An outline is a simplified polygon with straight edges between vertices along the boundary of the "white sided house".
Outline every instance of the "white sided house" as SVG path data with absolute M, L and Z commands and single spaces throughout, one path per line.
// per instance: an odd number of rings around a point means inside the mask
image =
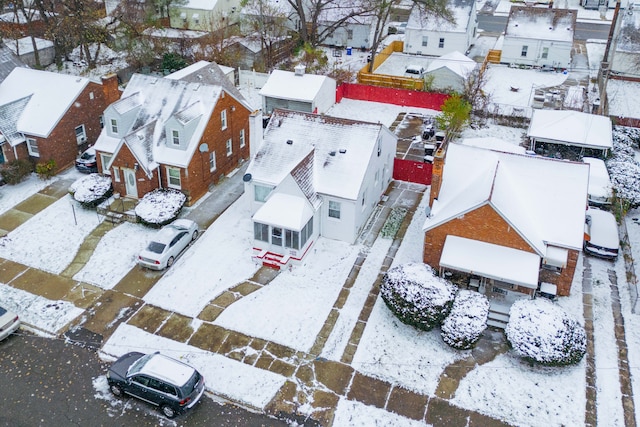
M 464 84 L 466 80 L 473 72 L 479 64 L 458 51 L 454 51 L 433 60 L 428 66 L 425 74 L 425 78 L 432 79 L 431 89 L 437 91 L 462 93 L 464 90 Z
M 512 6 L 505 31 L 500 62 L 504 63 L 538 67 L 565 68 L 570 67 L 577 11 L 572 9 L 546 8 L 540 8 L 517 6 Z
M 240 0 L 189 0 L 170 6 L 170 26 L 173 28 L 198 31 L 215 31 L 237 22 L 240 18 Z
M 442 18 L 436 17 L 417 6 L 412 7 L 405 32 L 403 53 L 433 56 L 441 56 L 455 51 L 466 52 L 475 41 L 477 30 L 477 23 L 476 2 L 472 0 L 449 0 L 448 9 L 453 16 L 455 22 L 450 22 Z
M 250 196 L 252 219 L 254 226 L 253 257 L 260 262 L 278 268 L 301 261 L 320 236 L 352 243 L 356 240 L 392 179 L 397 138 L 385 125 L 291 111 L 275 110 L 265 131 L 263 143 L 251 162 L 244 177 L 245 191 Z
M 305 73 L 305 66 L 297 65 L 294 72 L 279 70 L 274 70 L 271 74 L 259 93 L 262 97 L 263 113 L 266 116 L 270 115 L 274 109 L 278 108 L 310 113 L 323 114 L 336 103 L 336 81 L 330 77 Z

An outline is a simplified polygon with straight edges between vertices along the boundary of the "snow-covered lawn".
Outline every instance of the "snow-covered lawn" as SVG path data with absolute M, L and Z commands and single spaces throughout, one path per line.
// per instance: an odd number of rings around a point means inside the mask
M 39 179 L 36 174 L 31 174 L 26 180 L 14 185 L 5 185 L 0 188 L 0 214 L 5 212 L 34 194 L 38 192 L 59 178 L 55 177 L 47 181 Z

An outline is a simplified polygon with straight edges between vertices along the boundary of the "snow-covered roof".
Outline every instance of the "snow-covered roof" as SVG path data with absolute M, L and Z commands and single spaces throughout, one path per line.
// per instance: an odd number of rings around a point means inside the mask
M 606 166 L 603 160 L 595 158 L 585 157 L 581 161 L 589 164 L 590 168 L 588 192 L 589 196 L 607 200 L 612 197 L 612 186 Z
M 537 289 L 540 261 L 540 256 L 533 253 L 452 235 L 448 235 L 445 240 L 440 261 L 440 267 L 450 268 L 460 271 L 467 272 L 533 289 Z
M 573 42 L 575 25 L 578 11 L 571 9 L 547 8 L 539 8 L 519 6 L 512 6 L 510 12 L 505 32 L 505 37 L 511 37 L 542 40 L 548 40 L 569 42 Z
M 213 10 L 218 2 L 218 0 L 187 0 L 184 4 L 180 4 L 173 7 L 184 9 L 186 8 L 190 9 L 209 10 Z
M 29 135 L 46 138 L 65 114 L 89 82 L 87 78 L 24 68 L 15 68 L 0 85 L 0 127 L 10 126 L 15 128 L 17 132 Z M 11 120 L 15 120 L 14 124 L 6 123 L 7 117 L 2 110 L 15 107 L 15 101 L 30 97 L 28 101 L 21 106 L 21 111 L 14 113 Z
M 612 148 L 612 123 L 609 117 L 569 110 L 546 110 L 534 109 L 527 135 L 530 138 L 545 142 L 557 143 L 589 148 L 593 148 L 607 150 Z
M 640 118 L 640 82 L 613 79 L 609 79 L 607 83 L 607 95 L 609 107 L 608 109 L 610 116 L 626 118 Z
M 477 63 L 463 54 L 457 51 L 453 51 L 438 58 L 433 60 L 427 67 L 427 73 L 442 68 L 447 68 L 456 74 L 466 79 L 476 67 Z
M 316 98 L 326 80 L 334 80 L 329 77 L 325 76 L 304 73 L 303 75 L 297 75 L 293 72 L 281 70 L 274 70 L 270 75 L 267 81 L 259 93 L 262 97 L 269 97 L 292 100 L 312 102 Z
M 14 41 L 7 43 L 7 46 L 13 53 L 21 55 L 34 52 L 33 42 L 31 37 L 24 37 Z M 40 51 L 49 48 L 53 48 L 54 44 L 52 41 L 40 38 L 34 38 L 38 50 Z
M 474 5 L 474 0 L 449 0 L 447 9 L 453 16 L 454 22 L 450 22 L 442 18 L 436 17 L 431 13 L 426 11 L 422 8 L 415 6 L 412 9 L 407 24 L 407 30 L 413 29 L 414 30 L 445 32 L 466 32 L 472 18 L 471 16 Z
M 478 137 L 476 138 L 466 138 L 461 141 L 461 144 L 487 149 L 517 154 L 526 154 L 526 149 L 519 145 L 504 140 L 496 137 Z
M 241 15 L 249 15 L 277 17 L 278 16 L 286 16 L 293 13 L 293 9 L 289 2 L 278 0 L 263 0 L 260 2 L 248 2 L 241 10 Z
M 313 215 L 313 210 L 307 199 L 288 194 L 277 192 L 270 197 L 256 212 L 252 218 L 252 221 L 297 231 L 301 231 L 306 224 Z
M 489 205 L 526 240 L 540 256 L 544 256 L 547 244 L 578 250 L 582 247 L 589 170 L 585 164 L 531 156 L 505 153 L 458 144 L 448 144 L 440 192 L 423 227 L 426 231 L 484 205 Z
M 19 67 L 25 67 L 25 65 L 4 43 L 0 43 L 0 82 L 4 80 L 11 72 L 14 68 Z
M 312 152 L 314 161 L 308 167 L 312 169 L 308 177 L 313 180 L 313 187 L 318 193 L 351 200 L 357 200 L 370 159 L 377 150 L 377 142 L 384 125 L 298 112 L 280 110 L 275 109 L 264 135 L 264 141 L 247 170 L 257 182 L 277 186 Z

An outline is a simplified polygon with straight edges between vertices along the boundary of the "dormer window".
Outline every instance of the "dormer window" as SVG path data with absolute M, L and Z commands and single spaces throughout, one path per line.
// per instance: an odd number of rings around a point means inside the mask
M 221 129 L 224 130 L 227 128 L 227 111 L 226 109 L 221 111 Z
M 178 147 L 180 144 L 180 134 L 178 130 L 172 130 L 172 141 L 173 145 L 177 145 Z
M 118 132 L 118 124 L 116 119 L 112 119 L 110 120 L 111 128 L 111 132 L 115 134 L 119 133 Z

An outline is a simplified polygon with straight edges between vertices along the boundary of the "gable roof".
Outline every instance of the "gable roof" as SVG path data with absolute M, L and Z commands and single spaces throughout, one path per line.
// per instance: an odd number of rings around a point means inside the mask
M 0 82 L 4 80 L 16 67 L 26 67 L 26 66 L 11 49 L 8 48 L 4 43 L 0 42 Z
M 261 96 L 266 97 L 310 102 L 314 100 L 322 88 L 325 82 L 332 79 L 330 77 L 305 73 L 302 75 L 297 75 L 293 72 L 281 70 L 274 70 L 269 77 L 259 93 Z
M 602 149 L 612 149 L 612 125 L 610 117 L 597 115 L 571 110 L 546 110 L 534 109 L 527 133 L 527 137 L 541 140 L 552 141 L 583 147 Z
M 11 116 L 4 114 L 4 120 L 14 120 L 14 124 L 0 123 L 2 127 L 14 126 L 16 131 L 25 134 L 46 138 L 56 126 L 88 84 L 90 79 L 75 76 L 17 67 L 0 84 L 0 108 L 15 108 L 15 102 L 25 98 L 29 98 L 28 102 L 21 104 L 21 111 L 14 111 Z
M 511 37 L 533 39 L 558 41 L 573 42 L 575 26 L 577 17 L 577 11 L 572 9 L 545 8 L 541 8 L 518 6 L 512 6 L 510 12 L 507 23 L 505 33 L 505 37 Z
M 447 68 L 460 77 L 467 78 L 476 67 L 477 63 L 463 54 L 457 51 L 453 51 L 434 59 L 428 66 L 426 72 L 428 73 L 441 68 Z
M 314 190 L 318 193 L 351 200 L 357 200 L 365 175 L 369 161 L 376 151 L 378 139 L 385 126 L 377 124 L 292 111 L 275 109 L 265 131 L 263 142 L 247 170 L 255 181 L 275 186 L 281 183 L 287 175 L 292 174 L 308 198 L 310 193 L 308 186 L 312 185 Z M 302 172 L 296 169 L 310 154 L 306 170 L 312 174 L 302 178 Z
M 480 207 L 488 204 L 542 256 L 546 254 L 548 245 L 578 250 L 582 248 L 589 169 L 585 164 L 488 150 L 459 144 L 452 143 L 447 146 L 442 182 L 438 198 L 434 203 L 430 215 L 424 223 L 423 230 L 427 231 Z
M 447 9 L 453 16 L 454 22 L 450 22 L 445 19 L 438 17 L 418 6 L 414 6 L 411 11 L 408 20 L 406 30 L 413 30 L 443 32 L 466 32 L 471 20 L 471 15 L 474 5 L 474 0 L 449 0 Z

